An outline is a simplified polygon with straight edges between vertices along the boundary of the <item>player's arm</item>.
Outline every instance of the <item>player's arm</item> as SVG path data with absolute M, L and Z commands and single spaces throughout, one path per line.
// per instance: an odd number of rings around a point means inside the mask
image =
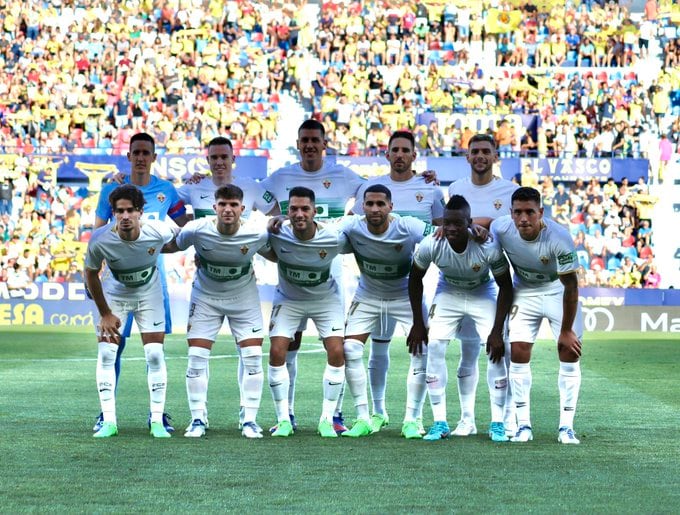
M 192 219 L 186 212 L 182 214 L 172 219 L 179 227 L 182 227 Z
M 278 258 L 271 245 L 267 244 L 257 251 L 257 253 L 269 261 L 276 263 L 278 262 Z
M 281 215 L 281 210 L 278 201 L 276 201 L 274 205 L 266 215 L 271 216 L 276 216 Z
M 413 324 L 407 337 L 407 345 L 411 354 L 415 354 L 422 353 L 422 345 L 428 341 L 425 323 L 422 312 L 423 286 L 423 279 L 427 270 L 421 268 L 414 263 L 409 274 L 408 291 L 413 319 Z
M 472 219 L 473 225 L 477 225 L 482 227 L 488 230 L 490 226 L 494 219 L 490 217 L 475 217 Z
M 100 228 L 108 223 L 107 221 L 103 219 L 98 216 L 96 216 L 95 220 L 94 229 Z
M 109 340 L 117 343 L 120 338 L 119 327 L 122 325 L 120 319 L 112 313 L 104 295 L 101 281 L 99 275 L 100 270 L 91 269 L 86 267 L 84 271 L 84 277 L 87 288 L 97 308 L 101 318 L 100 325 L 101 336 Z
M 494 278 L 499 288 L 496 304 L 496 309 L 494 323 L 493 327 L 487 339 L 486 352 L 492 362 L 497 363 L 503 358 L 505 349 L 503 334 L 504 322 L 511 308 L 514 294 L 510 272 L 508 268 L 502 274 L 494 274 Z
M 564 286 L 563 301 L 563 309 L 562 324 L 558 341 L 558 348 L 565 348 L 576 356 L 581 357 L 581 343 L 578 337 L 573 330 L 573 325 L 576 317 L 578 306 L 578 280 L 576 272 L 571 272 L 558 276 Z

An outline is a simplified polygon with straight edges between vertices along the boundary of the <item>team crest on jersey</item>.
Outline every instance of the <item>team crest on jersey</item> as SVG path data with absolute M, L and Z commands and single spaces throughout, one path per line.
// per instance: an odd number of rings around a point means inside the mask
M 476 263 L 472 265 L 472 270 L 476 273 L 480 271 L 481 269 L 481 265 L 478 263 Z
M 501 200 L 499 199 L 495 199 L 497 200 L 494 200 L 493 204 L 496 210 L 500 210 L 503 204 Z
M 421 202 L 424 198 L 424 196 L 422 192 L 417 192 L 415 196 L 417 202 Z
M 403 245 L 401 244 L 397 244 L 396 246 L 395 244 L 395 249 L 397 252 L 401 252 L 402 248 L 403 250 Z
M 325 180 L 324 178 L 323 184 L 326 189 L 329 189 L 332 183 L 327 177 Z
M 156 249 L 154 247 L 150 247 L 152 248 L 149 248 L 147 252 L 148 252 L 149 255 L 154 255 Z
M 243 245 L 240 249 L 240 250 L 243 255 L 246 255 L 249 249 L 250 248 L 246 245 Z
M 165 201 L 166 197 L 163 193 L 159 193 L 157 196 L 157 200 L 162 203 Z
M 323 249 L 319 251 L 319 255 L 323 260 L 328 255 L 327 251 L 324 249 Z
M 539 259 L 543 265 L 547 265 L 548 264 L 550 260 L 548 256 L 541 256 Z

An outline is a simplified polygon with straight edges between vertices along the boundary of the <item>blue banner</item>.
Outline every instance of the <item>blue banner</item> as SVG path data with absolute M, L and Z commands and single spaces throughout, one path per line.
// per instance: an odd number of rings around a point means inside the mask
M 105 156 L 97 155 L 67 155 L 62 156 L 50 156 L 51 161 L 58 165 L 57 176 L 59 182 L 87 181 L 88 179 L 96 184 L 100 184 L 103 177 L 120 172 L 127 172 L 130 166 L 126 156 L 109 155 Z M 205 156 L 201 155 L 159 155 L 152 167 L 152 174 L 171 180 L 188 178 L 195 173 L 206 173 L 209 168 Z M 259 156 L 240 156 L 235 159 L 234 168 L 234 174 L 255 179 L 264 179 L 267 175 L 267 158 Z
M 647 159 L 615 159 L 593 158 L 520 158 L 519 169 L 516 173 L 520 173 L 528 166 L 541 177 L 551 176 L 554 182 L 572 182 L 580 178 L 586 181 L 594 178 L 601 182 L 605 182 L 610 176 L 619 183 L 625 176 L 633 185 L 641 176 L 647 181 L 649 164 Z M 508 178 L 503 172 L 503 177 Z M 505 158 L 504 162 L 509 160 Z
M 35 283 L 30 285 L 21 296 L 14 296 L 8 289 L 6 283 L 0 283 L 0 326 L 25 325 L 83 326 L 93 327 L 98 318 L 95 304 L 86 295 L 83 283 Z M 660 290 L 600 288 L 582 288 L 579 292 L 579 298 L 583 306 L 591 311 L 596 308 L 611 308 L 645 306 L 674 307 L 680 306 L 680 290 Z M 172 309 L 173 328 L 175 332 L 184 332 L 187 321 L 191 283 L 168 285 Z M 273 285 L 259 285 L 260 296 L 266 316 L 274 291 Z

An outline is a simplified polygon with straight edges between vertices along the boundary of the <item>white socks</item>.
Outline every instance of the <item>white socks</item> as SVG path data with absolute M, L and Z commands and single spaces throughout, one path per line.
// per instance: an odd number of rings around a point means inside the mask
M 241 398 L 245 413 L 244 418 L 244 422 L 255 422 L 260 405 L 261 399 L 264 375 L 262 365 L 262 346 L 256 346 L 242 347 L 240 351 L 241 357 L 241 362 L 243 366 L 243 376 L 241 386 Z
M 354 400 L 356 411 L 357 419 L 369 420 L 367 385 L 367 376 L 363 361 L 364 345 L 361 341 L 353 339 L 347 339 L 344 343 L 345 367 L 345 375 L 347 384 Z
M 573 428 L 574 415 L 578 399 L 581 381 L 580 362 L 564 362 L 560 361 L 560 366 L 558 378 L 558 383 L 560 398 L 560 414 L 559 427 L 565 427 Z
M 479 368 L 478 363 L 481 350 L 481 340 L 461 340 L 461 357 L 457 371 L 459 399 L 461 408 L 461 419 L 473 422 L 475 421 L 475 406 L 476 394 L 479 378 Z
M 290 419 L 288 400 L 288 396 L 290 381 L 287 365 L 275 366 L 269 365 L 268 372 L 268 376 L 270 389 L 274 403 L 278 422 Z
M 162 416 L 164 411 L 167 383 L 167 371 L 164 356 L 163 343 L 148 343 L 144 345 L 144 350 L 148 367 L 147 374 L 148 384 L 150 395 L 150 402 L 151 422 L 162 422 Z
M 188 401 L 192 420 L 199 419 L 205 422 L 204 415 L 206 407 L 208 384 L 208 363 L 211 350 L 202 347 L 190 346 L 188 352 L 188 362 L 186 376 L 186 384 Z
M 115 394 L 116 377 L 114 365 L 118 348 L 116 344 L 105 342 L 99 342 L 98 347 L 98 356 L 96 368 L 96 380 L 103 418 L 105 422 L 117 423 L 116 417 Z
M 487 381 L 490 399 L 491 417 L 491 422 L 504 422 L 506 399 L 508 381 L 506 365 L 504 359 L 500 359 L 500 363 L 494 363 L 490 360 L 487 361 Z
M 414 356 L 410 354 L 410 364 L 406 384 L 407 388 L 405 422 L 412 421 L 422 417 L 422 411 L 425 398 L 427 391 L 426 375 L 427 355 L 427 347 L 423 346 L 423 354 Z
M 344 384 L 345 374 L 345 365 L 335 367 L 327 364 L 323 376 L 323 392 L 324 396 L 321 419 L 323 419 L 331 421 L 337 405 L 339 396 Z
M 286 355 L 286 366 L 288 373 L 289 383 L 287 395 L 288 399 L 288 408 L 290 413 L 294 413 L 295 392 L 297 372 L 297 358 L 298 350 L 288 351 Z
M 530 367 L 530 363 L 517 363 L 511 362 L 509 373 L 509 379 L 513 394 L 513 399 L 515 403 L 517 420 L 518 426 L 531 426 L 530 411 L 530 394 L 532 383 L 532 376 Z
M 385 394 L 387 382 L 387 376 L 390 363 L 389 349 L 390 345 L 390 341 L 379 341 L 377 342 L 372 339 L 369 355 L 368 366 L 368 373 L 370 384 L 373 407 L 373 413 L 385 414 Z
M 448 381 L 448 373 L 445 358 L 448 342 L 443 340 L 431 340 L 428 345 L 427 366 L 426 382 L 433 414 L 433 420 L 436 422 L 447 420 L 446 400 L 446 389 Z

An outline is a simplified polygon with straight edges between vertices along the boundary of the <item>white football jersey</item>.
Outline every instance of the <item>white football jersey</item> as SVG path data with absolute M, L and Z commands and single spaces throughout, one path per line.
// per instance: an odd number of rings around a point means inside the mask
M 413 217 L 393 216 L 386 231 L 378 236 L 370 232 L 364 216 L 356 215 L 343 220 L 340 224 L 351 246 L 360 271 L 357 295 L 365 294 L 386 299 L 400 298 L 408 295 L 408 275 L 411 267 L 413 254 L 416 244 L 432 231 L 432 225 Z
M 85 259 L 85 267 L 94 270 L 99 270 L 105 260 L 110 273 L 104 274 L 103 285 L 105 293 L 117 295 L 138 295 L 143 291 L 151 288 L 161 281 L 156 271 L 158 258 L 164 244 L 170 242 L 174 237 L 174 230 L 166 223 L 156 220 L 146 220 L 141 223 L 139 236 L 134 242 L 121 239 L 116 229 L 116 221 L 112 222 L 95 230 L 88 244 Z
M 466 249 L 461 253 L 457 253 L 445 238 L 437 239 L 432 236 L 428 236 L 421 243 L 414 256 L 414 263 L 423 270 L 427 269 L 432 262 L 440 269 L 437 292 L 453 292 L 462 290 L 469 291 L 479 289 L 480 293 L 494 291 L 495 283 L 491 280 L 490 271 L 495 277 L 509 270 L 509 264 L 497 242 L 488 240 L 481 244 L 469 239 Z
M 524 295 L 541 295 L 559 293 L 563 290 L 563 286 L 559 280 L 559 275 L 577 272 L 579 265 L 573 241 L 568 230 L 552 220 L 544 218 L 543 222 L 544 226 L 535 240 L 529 241 L 522 239 L 510 215 L 496 219 L 491 226 L 491 231 L 495 240 L 499 242 L 511 262 L 514 272 L 514 288 L 520 289 Z
M 215 217 L 215 212 L 213 208 L 215 201 L 214 194 L 217 188 L 213 182 L 211 177 L 203 177 L 198 183 L 182 185 L 177 191 L 184 204 L 191 205 L 194 212 L 194 218 L 197 219 L 207 216 Z M 266 214 L 273 208 L 276 202 L 272 194 L 268 192 L 261 184 L 249 178 L 237 177 L 233 177 L 233 184 L 237 186 L 243 190 L 244 195 L 242 203 L 245 207 L 242 217 L 247 219 L 254 208 Z
M 338 291 L 338 286 L 330 271 L 333 259 L 340 253 L 349 252 L 346 236 L 335 226 L 328 226 L 317 222 L 317 231 L 311 240 L 301 241 L 293 233 L 290 222 L 286 221 L 282 226 L 279 234 L 269 234 L 269 242 L 278 259 L 279 284 L 278 289 L 281 294 L 291 300 L 321 300 Z
M 302 186 L 310 189 L 315 192 L 317 213 L 316 219 L 320 220 L 343 217 L 348 200 L 356 197 L 358 188 L 366 181 L 350 169 L 342 165 L 325 163 L 320 170 L 315 172 L 306 172 L 298 163 L 279 169 L 262 181 L 261 185 L 278 200 L 282 213 L 286 215 L 288 208 L 289 190 L 297 186 Z
M 252 258 L 258 251 L 267 245 L 268 239 L 268 233 L 248 223 L 243 224 L 234 235 L 225 235 L 220 233 L 217 228 L 216 220 L 209 218 L 204 219 L 190 221 L 183 227 L 177 238 L 176 243 L 180 249 L 185 250 L 193 245 L 200 262 L 194 282 L 194 287 L 201 292 L 214 296 L 232 296 L 236 293 L 255 280 L 252 264 Z
M 473 184 L 470 178 L 466 177 L 451 184 L 448 191 L 450 197 L 453 195 L 461 195 L 467 200 L 471 207 L 471 215 L 473 218 L 478 217 L 490 218 L 495 219 L 501 216 L 509 215 L 511 208 L 511 198 L 513 193 L 519 186 L 511 181 L 504 179 L 495 177 L 490 183 L 480 186 Z
M 377 184 L 385 185 L 391 192 L 393 207 L 393 212 L 402 216 L 411 216 L 430 223 L 435 219 L 442 218 L 445 204 L 443 193 L 440 188 L 433 183 L 428 184 L 422 176 L 414 176 L 406 181 L 395 181 L 388 175 L 370 178 L 358 191 L 352 212 L 356 214 L 364 214 L 363 205 L 364 192 L 367 187 Z

